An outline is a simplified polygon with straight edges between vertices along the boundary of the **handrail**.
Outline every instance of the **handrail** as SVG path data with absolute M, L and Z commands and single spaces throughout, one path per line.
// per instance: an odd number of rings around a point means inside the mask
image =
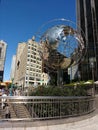
M 63 118 L 68 117 L 79 116 L 87 114 L 95 110 L 95 98 L 90 96 L 80 96 L 82 97 L 74 96 L 70 97 L 54 96 L 4 96 L 0 96 L 0 120 L 6 120 L 5 117 L 4 116 L 4 109 L 1 108 L 2 104 L 3 103 L 6 105 L 7 103 L 10 107 L 11 111 L 11 118 L 7 120 L 31 120 L 48 119 Z M 7 101 L 5 102 L 2 102 L 2 99 L 4 99 Z

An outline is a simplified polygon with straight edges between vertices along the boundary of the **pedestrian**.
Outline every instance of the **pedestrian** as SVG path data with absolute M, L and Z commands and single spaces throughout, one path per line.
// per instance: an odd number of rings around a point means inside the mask
M 5 109 L 5 117 L 6 119 L 11 117 L 10 113 L 10 109 L 8 104 L 6 104 Z
M 1 105 L 2 109 L 4 109 L 6 101 L 6 98 L 2 98 L 1 101 Z M 6 97 L 8 95 L 5 93 L 1 96 Z

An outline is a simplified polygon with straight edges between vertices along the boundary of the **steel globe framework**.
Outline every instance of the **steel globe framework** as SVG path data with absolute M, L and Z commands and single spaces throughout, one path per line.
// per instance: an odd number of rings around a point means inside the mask
M 64 19 L 56 19 L 51 21 L 50 21 L 46 24 L 43 25 L 40 29 L 37 36 L 38 36 L 40 45 L 42 46 L 42 48 L 40 52 L 41 57 L 44 63 L 45 68 L 50 69 L 49 71 L 56 71 L 58 74 L 59 80 L 62 79 L 61 71 L 65 69 L 66 69 L 72 65 L 75 65 L 80 63 L 86 51 L 87 44 L 85 38 L 84 34 L 83 36 L 83 31 L 77 25 L 71 21 Z M 63 80 L 59 81 L 61 83 L 62 81 Z M 82 32 L 82 37 L 81 35 Z

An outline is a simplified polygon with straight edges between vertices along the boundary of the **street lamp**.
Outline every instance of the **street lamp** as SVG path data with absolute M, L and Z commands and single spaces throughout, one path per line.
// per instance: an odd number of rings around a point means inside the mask
M 12 78 L 12 81 L 10 91 L 10 96 L 14 95 L 13 94 L 13 84 L 14 78 Z
M 95 91 L 94 80 L 94 63 L 96 62 L 96 58 L 94 57 L 93 57 L 89 58 L 89 60 L 90 66 L 92 70 L 92 74 L 93 86 L 93 97 L 95 95 Z

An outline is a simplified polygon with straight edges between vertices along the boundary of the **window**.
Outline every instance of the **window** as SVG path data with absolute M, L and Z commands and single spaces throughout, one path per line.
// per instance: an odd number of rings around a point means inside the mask
M 28 49 L 30 49 L 30 46 L 28 46 Z
M 29 57 L 30 57 L 29 53 L 28 56 Z
M 0 57 L 1 59 L 2 52 L 2 48 L 0 48 Z
M 34 80 L 34 77 L 29 77 L 29 80 Z

